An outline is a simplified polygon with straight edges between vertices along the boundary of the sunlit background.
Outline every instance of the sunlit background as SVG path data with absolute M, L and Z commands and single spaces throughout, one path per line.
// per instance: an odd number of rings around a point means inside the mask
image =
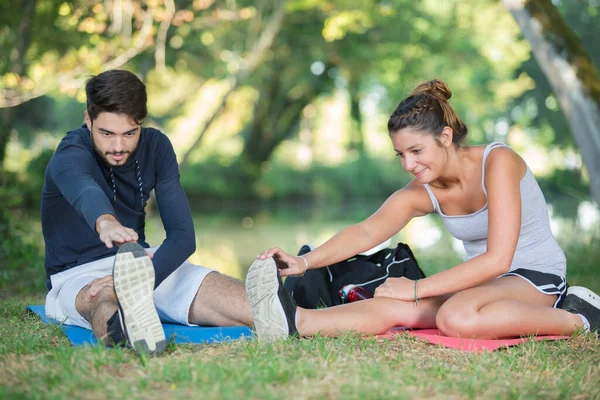
M 505 141 L 521 154 L 537 177 L 549 203 L 553 231 L 565 248 L 597 246 L 600 233 L 597 200 L 590 193 L 589 176 L 600 172 L 587 170 L 552 87 L 532 56 L 531 47 L 503 2 L 488 0 L 409 1 L 321 0 L 268 1 L 156 0 L 143 2 L 131 0 L 79 1 L 26 0 L 18 3 L 4 2 L 0 5 L 0 93 L 2 146 L 2 206 L 25 225 L 22 241 L 43 247 L 38 219 L 39 198 L 45 165 L 63 135 L 83 122 L 85 79 L 112 67 L 132 70 L 146 82 L 149 96 L 149 116 L 143 125 L 159 128 L 170 137 L 179 159 L 181 176 L 194 216 L 198 249 L 190 260 L 242 279 L 254 256 L 268 247 L 279 246 L 294 254 L 304 242 L 318 246 L 346 225 L 357 222 L 375 211 L 387 197 L 409 181 L 391 147 L 386 128 L 387 119 L 400 100 L 422 81 L 438 78 L 445 80 L 453 91 L 451 103 L 469 127 L 469 144 Z M 454 265 L 465 254 L 461 244 L 447 234 L 436 216 L 416 219 L 391 240 L 409 243 L 428 273 Z M 596 0 L 561 1 L 552 1 L 596 66 L 600 59 L 600 7 Z M 165 235 L 153 201 L 148 207 L 147 236 L 152 245 L 160 244 Z M 35 271 L 43 279 L 42 264 Z

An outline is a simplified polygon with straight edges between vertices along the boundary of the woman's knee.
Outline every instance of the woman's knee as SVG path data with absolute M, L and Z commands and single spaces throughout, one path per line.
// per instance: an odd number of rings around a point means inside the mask
M 436 327 L 447 336 L 460 337 L 469 337 L 476 334 L 477 320 L 478 315 L 477 311 L 469 307 L 460 306 L 447 303 L 440 308 L 436 316 Z

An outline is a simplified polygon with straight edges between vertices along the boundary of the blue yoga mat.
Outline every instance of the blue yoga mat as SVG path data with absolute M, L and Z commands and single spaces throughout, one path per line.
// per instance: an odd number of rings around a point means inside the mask
M 192 327 L 176 324 L 163 323 L 163 327 L 167 340 L 174 338 L 175 343 L 180 344 L 201 343 L 213 343 L 243 339 L 249 339 L 252 335 L 252 331 L 247 327 L 237 326 L 215 327 L 202 327 L 196 326 Z M 62 329 L 68 338 L 74 346 L 79 346 L 87 344 L 95 345 L 97 342 L 91 330 L 71 325 L 62 324 Z M 45 307 L 42 305 L 30 305 L 25 307 L 39 316 L 45 324 L 58 322 L 47 318 L 45 312 Z

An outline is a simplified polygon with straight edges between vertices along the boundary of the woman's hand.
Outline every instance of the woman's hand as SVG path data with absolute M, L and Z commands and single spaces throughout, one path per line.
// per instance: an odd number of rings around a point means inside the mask
M 374 295 L 374 297 L 385 297 L 405 301 L 415 301 L 415 281 L 403 277 L 398 278 L 388 278 L 383 284 L 376 288 Z
M 270 257 L 273 257 L 282 277 L 286 276 L 303 275 L 307 269 L 307 266 L 304 260 L 300 257 L 293 256 L 289 255 L 279 248 L 275 247 L 267 250 L 257 256 L 256 259 L 264 260 Z

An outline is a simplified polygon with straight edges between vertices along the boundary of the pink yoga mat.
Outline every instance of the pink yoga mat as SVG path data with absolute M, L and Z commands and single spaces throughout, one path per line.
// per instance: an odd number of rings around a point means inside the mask
M 438 329 L 426 329 L 408 330 L 404 328 L 394 328 L 379 337 L 391 338 L 396 335 L 401 334 L 407 334 L 420 340 L 450 348 L 473 352 L 493 351 L 499 349 L 522 344 L 531 340 L 563 340 L 568 338 L 568 336 L 538 336 L 508 339 L 498 339 L 494 340 L 488 339 L 469 339 L 444 336 Z

